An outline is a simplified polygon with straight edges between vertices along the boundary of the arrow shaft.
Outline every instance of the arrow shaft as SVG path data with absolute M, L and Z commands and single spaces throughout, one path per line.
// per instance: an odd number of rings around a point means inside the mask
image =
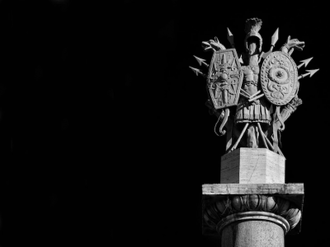
M 292 47 L 289 51 L 289 55 L 291 56 L 294 50 Z
M 303 78 L 309 75 L 309 73 L 305 73 L 307 74 L 303 74 L 298 77 L 298 80 Z
M 202 61 L 202 65 L 203 64 L 208 67 L 209 66 L 206 62 Z

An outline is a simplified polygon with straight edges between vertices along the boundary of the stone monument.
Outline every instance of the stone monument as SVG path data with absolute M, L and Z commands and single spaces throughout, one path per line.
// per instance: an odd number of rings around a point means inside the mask
M 279 34 L 278 28 L 271 38 L 270 48 L 267 52 L 263 52 L 263 40 L 259 32 L 263 22 L 257 18 L 249 18 L 245 24 L 244 53 L 239 56 L 235 48 L 234 36 L 227 27 L 227 37 L 231 47 L 227 49 L 217 38 L 202 42 L 205 51 L 212 51 L 213 55 L 209 63 L 204 59 L 194 56 L 199 64 L 209 70 L 204 74 L 200 69 L 189 67 L 198 75 L 206 77 L 208 97 L 207 105 L 212 113 L 218 118 L 214 128 L 215 134 L 219 136 L 226 136 L 226 152 L 221 158 L 220 184 L 203 184 L 202 189 L 202 206 L 203 234 L 218 234 L 221 239 L 221 247 L 258 247 L 265 246 L 283 247 L 285 233 L 300 233 L 304 194 L 304 184 L 295 184 L 285 183 L 285 157 L 281 150 L 281 133 L 285 128 L 285 122 L 303 101 L 298 96 L 300 84 L 299 80 L 307 76 L 312 76 L 317 70 L 308 70 L 304 73 L 299 75 L 298 71 L 302 66 L 306 67 L 312 58 L 304 60 L 297 66 L 292 56 L 293 50 L 303 50 L 305 42 L 289 38 L 278 50 L 274 50 Z

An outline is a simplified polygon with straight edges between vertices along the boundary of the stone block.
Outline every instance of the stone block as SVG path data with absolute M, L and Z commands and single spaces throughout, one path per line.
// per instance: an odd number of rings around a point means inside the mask
M 240 148 L 226 154 L 221 157 L 221 166 L 220 183 L 238 183 L 245 184 L 268 183 L 285 183 L 285 157 L 282 156 L 265 148 Z

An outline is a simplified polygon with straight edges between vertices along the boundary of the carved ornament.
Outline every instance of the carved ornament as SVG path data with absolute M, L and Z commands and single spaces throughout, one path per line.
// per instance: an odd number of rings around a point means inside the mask
M 261 78 L 260 78 L 263 91 L 267 99 L 272 103 L 276 105 L 285 105 L 289 103 L 293 98 L 297 90 L 298 82 L 297 80 L 298 76 L 297 66 L 291 57 L 287 54 L 280 51 L 276 51 L 269 54 L 265 59 L 261 67 Z
M 223 224 L 227 224 L 234 215 L 249 212 L 257 212 L 272 213 L 268 215 L 275 215 L 271 217 L 274 218 L 281 219 L 277 216 L 283 217 L 285 221 L 282 220 L 283 224 L 287 221 L 288 227 L 285 232 L 287 232 L 297 226 L 301 219 L 301 210 L 293 203 L 289 201 L 278 196 L 271 196 L 255 194 L 251 194 L 247 195 L 239 195 L 229 196 L 223 197 L 211 203 L 203 210 L 203 214 L 204 220 L 208 227 L 215 231 L 216 230 L 220 231 L 223 227 Z
M 226 50 L 219 50 L 214 53 L 209 67 L 208 80 L 207 86 L 209 90 L 209 94 L 215 109 L 220 109 L 232 106 L 237 105 L 239 97 L 240 89 L 242 85 L 243 78 L 243 74 L 237 54 L 235 49 L 228 49 Z

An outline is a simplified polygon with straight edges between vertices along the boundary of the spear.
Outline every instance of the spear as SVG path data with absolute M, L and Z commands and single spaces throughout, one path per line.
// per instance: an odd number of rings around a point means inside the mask
M 270 52 L 272 51 L 274 47 L 277 42 L 279 37 L 278 32 L 279 32 L 279 28 L 278 27 L 272 36 L 271 39 L 271 43 Z
M 231 45 L 232 49 L 233 48 L 235 47 L 234 42 L 234 37 L 229 28 L 227 26 L 227 39 Z
M 193 55 L 197 61 L 200 66 L 203 64 L 208 67 L 209 66 L 205 61 L 207 60 L 198 57 L 194 55 Z
M 308 63 L 314 58 L 313 57 L 303 60 L 299 61 L 302 63 L 297 66 L 298 69 L 302 67 L 302 66 L 307 67 Z
M 236 60 L 234 59 L 232 60 L 231 69 L 234 69 L 236 65 L 235 64 Z
M 242 58 L 242 54 L 239 58 L 239 61 L 242 65 L 244 63 Z
M 213 50 L 213 52 L 217 51 L 212 47 L 210 43 L 206 41 L 203 41 L 202 44 L 203 49 L 204 47 L 204 51 L 211 50 Z
M 306 70 L 308 73 L 303 74 L 298 77 L 298 80 L 305 77 L 310 76 L 311 77 L 320 69 L 316 69 L 312 70 Z
M 260 62 L 262 58 L 264 58 L 268 56 L 272 51 L 275 46 L 275 45 L 277 42 L 279 37 L 278 32 L 279 32 L 279 28 L 278 27 L 272 36 L 271 39 L 271 45 L 270 50 L 266 53 L 262 53 L 258 62 Z
M 291 56 L 294 50 L 295 49 L 291 48 L 288 53 L 290 56 Z
M 199 73 L 200 74 L 204 77 L 205 77 L 205 74 L 202 73 L 199 69 L 189 66 L 190 70 L 191 68 L 192 70 L 196 75 L 197 77 Z

